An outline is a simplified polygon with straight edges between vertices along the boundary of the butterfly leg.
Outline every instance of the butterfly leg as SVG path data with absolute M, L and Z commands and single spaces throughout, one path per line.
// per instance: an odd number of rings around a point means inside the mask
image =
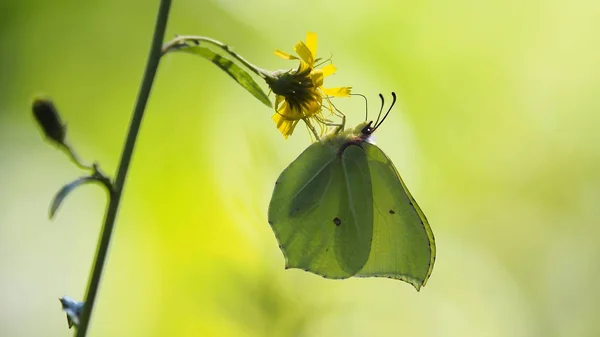
M 341 122 L 339 123 L 332 123 L 326 124 L 331 127 L 335 127 L 335 133 L 338 133 L 344 129 L 346 121 L 346 117 L 344 113 L 343 113 L 338 109 L 334 105 L 335 113 L 336 115 L 341 118 Z
M 342 119 L 340 123 L 336 123 L 328 119 L 326 119 L 317 115 L 317 120 L 322 124 L 328 127 L 334 127 L 334 133 L 338 133 L 344 129 L 346 120 L 345 114 L 340 111 L 333 103 L 330 98 L 331 97 L 326 97 L 327 102 L 329 106 L 325 108 L 330 111 L 332 115 L 334 115 Z

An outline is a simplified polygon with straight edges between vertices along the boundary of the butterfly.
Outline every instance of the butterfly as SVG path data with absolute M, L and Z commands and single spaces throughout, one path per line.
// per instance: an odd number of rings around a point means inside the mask
M 381 94 L 382 105 L 377 120 L 361 123 L 353 129 L 344 130 L 345 120 L 332 132 L 310 146 L 282 172 L 276 182 L 268 210 L 268 221 L 274 232 L 286 261 L 286 268 L 298 268 L 332 279 L 340 279 L 352 277 L 384 277 L 401 280 L 411 284 L 418 290 L 425 285 L 432 271 L 436 252 L 434 235 L 424 214 L 409 191 L 389 157 L 372 141 L 371 136 L 384 122 L 396 101 L 396 95 L 392 93 L 393 103 L 380 122 L 384 102 Z

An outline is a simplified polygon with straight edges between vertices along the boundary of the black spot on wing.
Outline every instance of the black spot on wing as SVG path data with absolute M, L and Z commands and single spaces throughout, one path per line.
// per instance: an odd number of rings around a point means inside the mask
M 336 226 L 340 226 L 342 223 L 342 221 L 337 217 L 336 216 L 333 220 L 333 221 Z
M 391 214 L 395 214 L 395 211 L 393 210 L 389 210 L 390 215 Z

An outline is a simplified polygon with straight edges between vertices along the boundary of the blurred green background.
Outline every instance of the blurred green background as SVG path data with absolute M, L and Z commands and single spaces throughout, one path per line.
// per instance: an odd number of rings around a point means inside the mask
M 299 270 L 283 270 L 284 260 L 266 218 L 272 186 L 279 173 L 307 146 L 310 138 L 302 126 L 285 142 L 270 119 L 273 113 L 207 61 L 185 54 L 169 54 L 161 64 L 133 161 L 91 328 L 92 336 L 600 336 L 599 246 L 600 186 L 600 70 L 600 1 L 326 1 L 174 1 L 167 34 L 199 34 L 219 39 L 259 66 L 271 69 L 296 67 L 271 55 L 275 47 L 289 52 L 308 30 L 319 33 L 319 56 L 333 55 L 339 73 L 325 81 L 327 86 L 349 86 L 371 98 L 371 111 L 378 109 L 377 93 L 398 92 L 401 103 L 377 134 L 377 143 L 390 156 L 429 219 L 437 240 L 438 256 L 429 284 L 418 293 L 407 283 L 385 279 L 328 280 Z M 69 336 L 58 296 L 83 297 L 104 210 L 104 192 L 92 186 L 83 187 L 69 197 L 53 223 L 47 220 L 48 202 L 59 187 L 81 174 L 64 156 L 43 142 L 29 112 L 32 96 L 43 92 L 52 96 L 69 128 L 69 137 L 84 158 L 100 161 L 107 172 L 114 172 L 145 63 L 158 3 L 154 1 L 2 0 L 0 8 L 0 336 Z M 355 98 L 337 102 L 353 125 L 363 120 L 363 100 Z

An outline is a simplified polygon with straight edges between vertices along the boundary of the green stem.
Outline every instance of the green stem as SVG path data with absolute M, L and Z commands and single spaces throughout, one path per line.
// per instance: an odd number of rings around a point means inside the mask
M 114 190 L 111 195 L 105 216 L 101 235 L 88 287 L 85 303 L 77 332 L 75 337 L 85 337 L 86 335 L 98 289 L 110 242 L 111 237 L 118 211 L 124 185 L 145 109 L 152 87 L 161 56 L 161 47 L 164 36 L 171 3 L 171 0 L 161 0 L 159 9 L 155 24 L 154 33 L 145 71 L 136 101 L 124 147 L 122 153 L 114 185 Z
M 178 36 L 164 45 L 162 49 L 162 53 L 165 54 L 172 50 L 176 50 L 183 46 L 187 46 L 187 42 L 197 43 L 204 42 L 212 44 L 220 48 L 227 53 L 240 62 L 249 69 L 259 76 L 263 78 L 270 76 L 269 72 L 261 68 L 256 66 L 248 61 L 240 55 L 233 51 L 231 47 L 217 40 L 210 38 L 201 36 L 181 35 L 183 36 Z

